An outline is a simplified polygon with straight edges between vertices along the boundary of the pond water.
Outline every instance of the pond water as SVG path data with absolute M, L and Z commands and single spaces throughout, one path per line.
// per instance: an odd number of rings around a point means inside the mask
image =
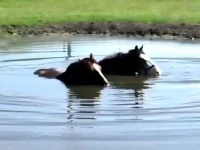
M 157 40 L 139 39 L 123 37 L 91 36 L 60 36 L 14 39 L 7 40 L 5 39 L 0 40 L 0 147 L 5 150 L 11 150 L 18 149 L 22 150 L 31 149 L 38 149 L 61 150 L 68 149 L 72 150 L 99 149 L 111 149 L 115 150 L 128 149 L 185 149 L 198 149 L 200 136 L 200 41 L 177 41 Z M 155 78 L 129 77 L 108 76 L 111 85 L 107 87 L 90 86 L 70 87 L 65 87 L 59 80 L 41 78 L 34 75 L 33 72 L 39 68 L 66 67 L 72 62 L 89 55 L 92 52 L 98 61 L 105 56 L 120 51 L 126 51 L 134 47 L 137 43 L 138 46 L 144 45 L 144 51 L 159 65 L 163 72 L 162 76 Z M 68 51 L 67 43 L 71 43 L 70 51 Z

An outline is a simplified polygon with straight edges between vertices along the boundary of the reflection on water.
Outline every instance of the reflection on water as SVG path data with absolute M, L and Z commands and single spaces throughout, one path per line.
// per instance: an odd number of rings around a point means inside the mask
M 133 90 L 133 92 L 132 92 L 136 98 L 139 97 L 143 97 L 141 96 L 145 93 L 142 92 L 144 88 L 145 89 L 150 88 L 149 83 L 146 83 L 146 81 L 151 77 L 137 77 L 121 76 L 107 75 L 106 77 L 109 81 L 111 85 L 110 86 L 115 89 Z M 65 85 L 69 90 L 68 96 L 69 94 L 69 99 L 99 99 L 102 91 L 105 87 L 99 86 L 69 86 Z
M 101 96 L 101 91 L 102 91 L 104 87 L 100 86 L 78 86 L 80 87 L 74 86 L 69 86 L 66 88 L 69 88 L 68 97 L 68 102 L 67 100 L 68 106 L 68 111 L 66 111 L 70 114 L 68 118 L 68 119 L 72 121 L 74 119 L 96 119 L 92 116 L 93 117 L 87 117 L 87 113 L 96 113 L 95 109 L 94 109 L 96 105 L 99 105 L 99 103 L 98 103 Z M 75 118 L 74 115 L 75 114 L 85 114 L 83 117 L 82 115 L 80 116 Z M 78 108 L 81 108 L 76 111 L 74 111 L 74 105 L 78 106 Z
M 136 98 L 138 97 L 142 97 L 144 93 L 143 94 L 143 89 L 151 88 L 150 87 L 148 82 L 147 82 L 150 77 L 137 77 L 121 76 L 107 76 L 108 79 L 114 88 L 119 89 L 129 90 L 129 89 L 133 90 L 133 93 Z
M 98 105 L 100 105 L 102 97 L 103 91 L 106 87 L 96 86 L 66 86 L 69 90 L 68 95 L 68 113 L 70 113 L 68 119 L 72 120 L 75 119 L 96 119 L 95 115 L 94 115 L 90 117 L 86 117 L 88 112 L 89 113 L 96 113 L 100 110 L 98 110 Z M 143 93 L 144 95 L 143 89 L 145 89 L 149 88 L 148 83 L 144 82 L 148 80 L 148 78 L 140 77 L 117 76 L 107 76 L 108 80 L 109 80 L 111 85 L 107 88 L 109 89 L 116 90 L 123 90 L 125 93 L 127 89 L 129 91 L 125 94 L 121 93 L 116 93 L 111 95 L 118 98 L 118 94 L 123 94 L 123 96 L 120 100 L 119 98 L 118 101 L 124 101 L 124 103 L 116 104 L 111 104 L 116 106 L 118 105 L 120 106 L 125 105 L 130 106 L 133 108 L 142 108 L 143 100 Z M 78 117 L 73 117 L 78 114 L 79 115 L 81 116 Z M 78 111 L 74 111 L 77 107 Z M 84 118 L 83 116 L 84 113 Z
M 0 41 L 0 131 L 0 145 L 4 145 L 4 149 L 25 149 L 32 147 L 39 149 L 92 149 L 92 145 L 100 149 L 105 149 L 105 141 L 110 143 L 113 149 L 121 149 L 146 148 L 147 144 L 150 149 L 162 147 L 163 141 L 168 147 L 172 143 L 182 149 L 187 149 L 185 145 L 189 146 L 198 145 L 200 136 L 199 128 L 200 122 L 200 98 L 199 94 L 200 84 L 200 74 L 199 70 L 200 62 L 200 58 L 199 43 L 195 41 L 175 41 L 177 42 L 146 40 L 122 37 L 107 37 L 83 36 L 61 37 L 23 38 L 15 41 L 9 40 Z M 66 86 L 57 80 L 41 78 L 33 75 L 34 71 L 39 68 L 66 67 L 72 62 L 80 58 L 87 56 L 92 52 L 97 60 L 115 52 L 127 50 L 134 47 L 137 43 L 140 47 L 143 43 L 145 52 L 162 68 L 163 75 L 157 78 L 113 76 L 107 76 L 110 83 L 109 87 L 89 86 Z M 71 41 L 71 45 L 67 45 L 67 41 Z M 175 143 L 183 143 L 178 145 Z
M 70 86 L 66 87 L 69 88 L 69 99 L 99 99 L 101 94 L 101 89 L 102 91 L 104 87 L 100 86 L 77 86 L 79 87 L 75 86 Z

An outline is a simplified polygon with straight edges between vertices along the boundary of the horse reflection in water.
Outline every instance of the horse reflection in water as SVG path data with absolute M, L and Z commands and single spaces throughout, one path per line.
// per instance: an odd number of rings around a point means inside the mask
M 86 119 L 94 120 L 96 119 L 95 114 L 99 113 L 99 106 L 100 106 L 103 99 L 104 90 L 107 90 L 107 88 L 116 89 L 121 90 L 125 92 L 130 91 L 130 97 L 133 97 L 131 104 L 132 109 L 133 108 L 142 108 L 142 106 L 144 102 L 144 98 L 143 98 L 145 93 L 144 90 L 145 89 L 151 88 L 150 84 L 148 82 L 149 77 L 141 77 L 123 76 L 109 75 L 105 77 L 109 80 L 110 85 L 109 87 L 93 86 L 67 86 L 68 90 L 68 96 L 67 100 L 68 106 L 67 110 L 68 116 L 69 121 L 73 121 L 77 119 Z M 120 101 L 120 97 L 118 100 Z
M 142 98 L 145 93 L 142 91 L 145 89 L 151 88 L 150 87 L 147 81 L 148 81 L 149 77 L 140 76 L 136 77 L 128 76 L 119 76 L 113 75 L 109 75 L 105 77 L 107 77 L 107 78 L 110 82 L 110 83 L 113 87 L 114 88 L 126 90 L 132 90 L 133 93 L 132 93 L 136 99 L 136 100 L 140 98 Z
M 93 114 L 97 112 L 98 110 L 98 105 L 100 105 L 101 95 L 104 88 L 105 87 L 99 86 L 67 86 L 68 92 L 68 96 L 67 100 L 68 104 L 68 109 L 67 113 L 69 114 L 68 119 L 72 120 L 75 119 L 90 119 L 94 120 L 96 118 L 90 115 Z M 79 111 L 76 111 L 76 107 L 77 109 Z M 78 115 L 79 113 L 80 115 L 80 116 Z

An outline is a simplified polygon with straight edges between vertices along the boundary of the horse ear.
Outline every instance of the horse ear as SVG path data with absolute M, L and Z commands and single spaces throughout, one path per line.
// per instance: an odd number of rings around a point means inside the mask
M 136 50 L 138 50 L 138 46 L 136 44 L 135 49 Z
M 91 52 L 90 56 L 90 59 L 93 59 L 93 54 Z
M 79 61 L 81 61 L 79 57 L 78 60 Z
M 143 50 L 143 44 L 140 48 L 140 50 Z

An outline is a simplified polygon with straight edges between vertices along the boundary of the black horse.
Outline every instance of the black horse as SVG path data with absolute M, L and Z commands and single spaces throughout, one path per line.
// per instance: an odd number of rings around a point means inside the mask
M 107 85 L 109 84 L 107 80 L 103 74 L 102 75 L 101 68 L 97 62 L 94 58 L 92 54 L 91 53 L 89 58 L 80 59 L 76 62 L 71 63 L 67 68 L 65 71 L 53 68 L 47 69 L 39 69 L 33 73 L 42 77 L 50 78 L 54 78 L 59 80 L 62 82 L 66 85 Z
M 129 50 L 127 53 L 124 53 L 120 52 L 107 57 L 106 57 L 98 62 L 102 69 L 102 73 L 106 75 L 106 74 L 115 75 L 129 75 L 133 76 L 138 75 L 144 75 L 157 76 L 161 75 L 161 71 L 159 67 L 144 53 L 143 48 L 143 44 L 139 49 L 137 45 L 136 44 L 135 49 L 134 49 Z

